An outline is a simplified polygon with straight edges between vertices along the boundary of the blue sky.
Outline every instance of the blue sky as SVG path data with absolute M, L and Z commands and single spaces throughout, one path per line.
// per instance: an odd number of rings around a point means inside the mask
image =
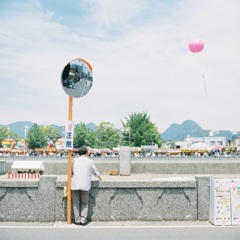
M 93 66 L 93 87 L 85 97 L 73 100 L 73 120 L 77 123 L 81 122 L 98 124 L 104 121 L 111 122 L 117 127 L 121 127 L 121 121 L 131 113 L 147 111 L 152 122 L 156 124 L 160 132 L 164 131 L 173 123 L 181 124 L 185 120 L 195 120 L 203 129 L 240 131 L 239 97 L 240 81 L 239 61 L 240 45 L 240 0 L 204 0 L 200 1 L 194 0 L 79 0 L 22 0 L 0 0 L 0 67 L 1 87 L 0 124 L 9 124 L 19 120 L 35 122 L 39 124 L 53 124 L 65 125 L 68 117 L 68 97 L 63 90 L 60 82 L 61 72 L 66 64 L 76 58 L 83 58 Z M 204 50 L 196 55 L 188 50 L 188 43 L 193 39 L 202 39 L 205 45 Z M 203 74 L 207 91 L 204 90 Z

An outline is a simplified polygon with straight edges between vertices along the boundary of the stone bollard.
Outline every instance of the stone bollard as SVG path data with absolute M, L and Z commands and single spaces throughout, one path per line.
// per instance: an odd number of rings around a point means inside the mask
M 120 175 L 124 176 L 128 176 L 131 175 L 131 153 L 130 146 L 121 146 L 120 149 L 119 153 L 120 159 Z
M 55 198 L 56 184 L 57 176 L 55 175 L 42 175 L 40 179 L 38 191 L 37 200 L 38 204 L 37 211 L 38 216 L 34 217 L 39 220 L 41 222 L 51 222 L 55 221 Z

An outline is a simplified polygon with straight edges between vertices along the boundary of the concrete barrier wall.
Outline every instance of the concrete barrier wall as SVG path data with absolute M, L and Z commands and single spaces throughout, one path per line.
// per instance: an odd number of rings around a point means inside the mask
M 209 159 L 202 158 L 198 159 L 197 158 L 185 159 L 172 159 L 168 160 L 164 159 L 158 159 L 146 158 L 139 160 L 131 160 L 131 174 L 145 174 L 149 173 L 154 174 L 191 174 L 195 175 L 202 174 L 240 174 L 240 158 L 222 159 L 217 159 L 213 158 Z M 67 159 L 58 160 L 57 158 L 50 159 L 34 158 L 30 158 L 26 160 L 43 161 L 46 170 L 45 171 L 46 174 L 63 175 L 67 175 Z M 108 175 L 111 170 L 115 170 L 120 171 L 120 162 L 118 159 L 100 158 L 92 158 L 98 168 L 100 173 L 104 175 Z M 19 160 L 16 158 L 11 158 L 6 160 L 6 171 L 10 170 L 14 160 Z
M 50 222 L 55 221 L 55 208 L 56 188 L 56 184 L 57 176 L 42 176 L 40 180 L 41 181 L 37 180 L 3 179 L 0 180 L 0 221 L 15 222 Z
M 181 221 L 188 220 L 208 220 L 209 216 L 210 182 L 210 176 L 216 174 L 220 176 L 223 174 L 240 174 L 240 160 L 237 159 L 227 160 L 220 159 L 191 161 L 193 160 L 157 160 L 145 159 L 131 162 L 131 171 L 133 175 L 138 173 L 137 180 L 127 180 L 123 176 L 121 181 L 109 179 L 103 182 L 93 181 L 90 196 L 90 201 L 89 218 L 93 221 L 115 221 L 138 220 L 164 221 L 177 220 Z M 67 160 L 60 160 L 44 160 L 45 170 L 40 179 L 7 179 L 3 177 L 0 178 L 0 221 L 33 222 L 43 222 L 66 221 L 66 198 L 63 197 L 63 189 L 67 184 Z M 93 159 L 96 165 L 102 175 L 108 175 L 110 170 L 119 170 L 119 160 Z M 141 174 L 160 174 L 162 178 L 140 179 Z M 10 170 L 14 159 L 6 161 L 6 170 Z M 189 174 L 187 178 L 178 174 Z
M 91 204 L 92 213 L 90 213 L 90 217 L 94 220 L 99 221 L 116 221 L 137 220 L 150 221 L 177 220 L 181 221 L 186 220 L 197 220 L 198 213 L 197 212 L 197 186 L 195 178 L 188 177 L 190 178 L 185 178 L 177 179 L 173 178 L 157 179 L 153 179 L 145 181 L 133 181 L 129 182 L 125 181 L 119 182 L 109 182 L 100 187 L 94 184 L 91 193 Z
M 143 180 L 121 181 L 106 181 L 102 182 L 96 181 L 92 181 L 92 188 L 90 194 L 90 201 L 89 218 L 93 221 L 122 221 L 131 220 L 154 221 L 167 221 L 176 220 L 180 221 L 193 220 L 208 220 L 209 210 L 209 177 L 199 177 L 177 177 L 159 178 Z M 0 179 L 0 221 L 13 222 L 43 222 L 66 221 L 67 208 L 66 207 L 66 198 L 63 197 L 63 189 L 67 184 L 66 179 L 57 177 L 56 175 L 42 175 L 40 180 L 26 179 Z

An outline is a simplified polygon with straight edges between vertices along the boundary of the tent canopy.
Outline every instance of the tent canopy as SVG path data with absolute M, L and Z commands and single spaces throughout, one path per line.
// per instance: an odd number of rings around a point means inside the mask
M 201 150 L 199 151 L 207 150 L 211 150 L 212 148 L 206 144 L 202 142 L 197 142 L 199 143 L 196 143 L 191 146 L 191 150 Z
M 40 171 L 41 170 L 45 170 L 45 169 L 44 165 L 42 161 L 14 161 L 11 167 L 12 170 L 36 170 Z

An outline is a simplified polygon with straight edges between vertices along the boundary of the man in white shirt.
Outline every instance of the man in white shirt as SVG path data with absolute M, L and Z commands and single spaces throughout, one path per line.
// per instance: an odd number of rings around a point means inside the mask
M 87 222 L 88 208 L 89 192 L 91 188 L 91 183 L 92 175 L 99 178 L 99 180 L 102 180 L 100 174 L 95 165 L 91 159 L 87 157 L 88 155 L 88 151 L 86 147 L 83 147 L 79 149 L 79 155 L 81 155 L 77 158 L 74 158 L 72 164 L 72 181 L 71 185 L 73 205 L 73 209 L 75 221 L 76 224 L 82 225 L 86 225 Z

